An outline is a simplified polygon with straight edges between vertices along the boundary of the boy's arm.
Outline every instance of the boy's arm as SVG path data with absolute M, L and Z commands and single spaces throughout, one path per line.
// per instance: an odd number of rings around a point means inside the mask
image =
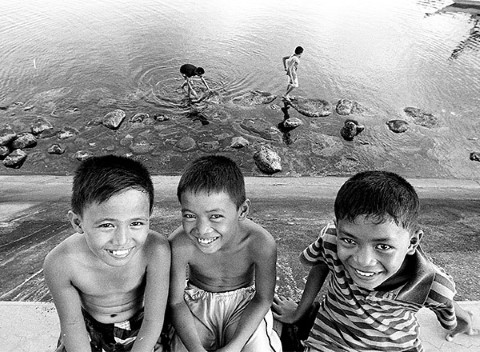
M 295 322 L 302 318 L 306 312 L 310 309 L 318 294 L 329 272 L 328 266 L 324 262 L 320 262 L 313 266 L 310 271 L 307 280 L 301 299 L 298 305 L 290 299 L 280 298 L 274 297 L 273 312 L 274 318 L 284 323 L 288 323 L 290 324 Z
M 210 91 L 211 90 L 208 85 L 206 81 L 203 76 L 200 76 L 201 79 L 206 88 Z
M 151 352 L 154 348 L 159 338 L 163 326 L 166 306 L 168 297 L 169 287 L 170 262 L 171 260 L 170 247 L 166 238 L 159 234 L 151 231 L 149 235 L 149 239 L 144 246 L 147 250 L 148 262 L 146 270 L 145 302 L 144 307 L 144 316 L 142 324 L 131 352 L 146 351 Z
M 79 293 L 72 283 L 69 269 L 72 264 L 68 259 L 61 249 L 57 247 L 48 254 L 45 260 L 43 269 L 46 282 L 52 296 L 59 317 L 62 337 L 66 350 L 70 352 L 90 352 L 91 349 L 88 335 L 81 310 L 81 302 Z
M 206 352 L 202 345 L 196 329 L 194 319 L 190 310 L 184 300 L 184 294 L 186 279 L 186 270 L 190 249 L 187 243 L 188 239 L 184 239 L 182 235 L 183 230 L 181 226 L 169 237 L 172 253 L 172 260 L 170 280 L 170 288 L 169 305 L 172 314 L 173 324 L 177 333 L 188 351 L 195 352 Z
M 275 241 L 269 233 L 252 234 L 259 239 L 252 242 L 249 248 L 250 256 L 253 258 L 255 270 L 255 287 L 256 291 L 252 299 L 248 304 L 242 314 L 241 318 L 231 341 L 223 348 L 216 351 L 241 351 L 244 346 L 255 331 L 272 305 L 276 281 L 276 270 L 277 250 Z
M 194 95 L 196 98 L 197 96 L 197 94 L 195 90 L 194 90 L 189 77 L 188 79 L 187 77 L 187 83 L 189 90 L 190 88 L 189 94 L 190 92 L 191 91 Z
M 290 56 L 286 56 L 282 58 L 282 62 L 284 67 L 284 70 L 288 72 L 287 66 L 286 65 L 286 61 L 289 57 Z
M 479 333 L 478 329 L 474 329 L 473 324 L 472 313 L 465 310 L 459 306 L 457 302 L 453 301 L 453 304 L 457 321 L 457 326 L 453 330 L 453 331 L 447 334 L 446 339 L 451 342 L 455 336 L 461 333 L 464 333 L 468 335 L 478 335 Z

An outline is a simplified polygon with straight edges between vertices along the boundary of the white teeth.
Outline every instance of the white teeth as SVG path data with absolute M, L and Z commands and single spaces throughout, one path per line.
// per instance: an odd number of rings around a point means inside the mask
M 124 257 L 128 255 L 130 250 L 126 249 L 127 250 L 114 250 L 110 251 L 114 256 L 119 257 Z
M 368 272 L 363 272 L 356 269 L 355 270 L 358 274 L 362 276 L 369 277 L 373 276 L 376 273 Z
M 197 238 L 198 242 L 203 245 L 207 245 L 215 241 L 218 237 L 214 237 L 216 238 Z

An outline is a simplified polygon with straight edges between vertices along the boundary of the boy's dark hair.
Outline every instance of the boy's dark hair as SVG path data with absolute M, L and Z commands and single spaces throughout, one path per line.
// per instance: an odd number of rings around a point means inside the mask
M 197 67 L 195 70 L 195 74 L 198 75 L 202 75 L 206 72 L 205 71 L 202 67 Z
M 397 225 L 409 230 L 416 230 L 419 207 L 419 201 L 418 196 L 413 186 L 402 177 L 394 173 L 385 171 L 365 171 L 355 175 L 345 182 L 338 192 L 336 198 L 334 208 L 335 216 L 337 220 L 343 220 L 354 221 L 356 217 L 362 215 L 379 224 L 392 219 Z
M 181 195 L 187 191 L 195 193 L 204 192 L 210 193 L 219 192 L 223 192 L 227 193 L 238 208 L 246 201 L 244 178 L 242 172 L 234 161 L 227 157 L 219 155 L 210 155 L 198 158 L 189 165 L 181 177 L 177 190 L 177 196 L 179 201 L 181 201 Z
M 152 212 L 154 200 L 154 190 L 152 181 L 148 170 L 139 162 L 126 157 L 111 155 L 87 158 L 76 170 L 73 181 L 71 204 L 72 210 L 75 214 L 82 215 L 85 207 L 90 204 L 95 203 L 101 203 L 106 201 L 112 196 L 121 191 L 131 188 L 146 192 L 149 196 L 150 208 Z
M 304 50 L 303 47 L 299 46 L 298 45 L 295 49 L 295 54 L 302 54 Z

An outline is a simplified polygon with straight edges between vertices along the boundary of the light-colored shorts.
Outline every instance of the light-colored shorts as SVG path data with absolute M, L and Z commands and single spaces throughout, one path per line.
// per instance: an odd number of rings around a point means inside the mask
M 204 348 L 208 350 L 215 350 L 225 345 L 232 339 L 243 312 L 244 310 L 255 294 L 255 290 L 254 286 L 226 292 L 216 293 L 205 291 L 188 283 L 184 293 L 184 298 L 186 303 L 193 315 L 198 334 Z M 273 329 L 273 319 L 272 312 L 269 310 L 257 329 L 248 341 L 241 352 L 282 352 L 281 342 L 278 335 Z M 177 334 L 172 344 L 172 352 L 182 352 L 187 351 Z
M 289 75 L 287 75 L 288 84 L 293 87 L 298 88 L 299 85 L 298 80 L 298 75 L 293 81 Z

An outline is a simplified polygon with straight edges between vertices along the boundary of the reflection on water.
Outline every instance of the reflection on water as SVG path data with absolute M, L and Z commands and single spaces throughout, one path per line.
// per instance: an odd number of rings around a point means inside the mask
M 205 67 L 208 84 L 217 94 L 216 99 L 227 101 L 253 90 L 260 90 L 280 95 L 286 91 L 286 80 L 281 58 L 292 53 L 297 44 L 306 48 L 299 67 L 300 86 L 294 93 L 306 98 L 322 99 L 333 102 L 345 97 L 360 102 L 381 118 L 398 117 L 406 106 L 414 106 L 435 113 L 446 127 L 460 135 L 473 134 L 472 119 L 480 103 L 480 46 L 478 16 L 468 11 L 445 11 L 451 2 L 447 0 L 344 0 L 330 1 L 244 0 L 236 2 L 187 0 L 178 2 L 151 0 L 27 0 L 21 1 L 3 0 L 0 15 L 0 105 L 20 101 L 29 106 L 41 106 L 53 113 L 62 109 L 66 111 L 82 106 L 82 114 L 96 115 L 106 107 L 149 107 L 159 114 L 191 114 L 192 104 L 180 88 L 183 81 L 178 69 L 183 63 Z M 387 140 L 392 136 L 381 131 L 379 135 Z

